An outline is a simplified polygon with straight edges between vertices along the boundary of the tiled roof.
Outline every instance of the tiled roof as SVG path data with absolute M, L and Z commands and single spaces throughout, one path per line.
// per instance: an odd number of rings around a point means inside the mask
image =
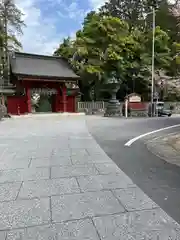
M 15 52 L 10 58 L 10 63 L 12 71 L 14 74 L 18 75 L 35 76 L 48 78 L 47 77 L 53 78 L 70 79 L 74 78 L 77 79 L 79 78 L 74 72 L 66 60 L 60 57 L 48 56 L 32 54 L 17 52 Z

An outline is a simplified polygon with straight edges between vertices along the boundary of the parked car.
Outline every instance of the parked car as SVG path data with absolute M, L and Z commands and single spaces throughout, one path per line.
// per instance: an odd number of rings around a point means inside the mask
M 161 117 L 166 116 L 170 117 L 172 115 L 172 111 L 170 109 L 166 109 L 164 105 L 164 102 L 154 102 L 152 105 L 150 102 L 148 109 L 148 116 L 151 117 L 151 113 L 153 112 L 153 115 L 156 116 Z

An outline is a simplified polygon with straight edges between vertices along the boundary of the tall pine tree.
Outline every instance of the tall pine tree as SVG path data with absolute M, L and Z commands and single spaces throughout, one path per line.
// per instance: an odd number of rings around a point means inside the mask
M 107 15 L 110 15 L 114 17 L 117 17 L 128 22 L 129 26 L 134 26 L 138 25 L 143 17 L 144 11 L 144 1 L 142 0 L 108 0 L 100 9 L 100 13 Z
M 16 39 L 17 34 L 22 34 L 22 28 L 24 25 L 24 23 L 22 19 L 22 13 L 15 4 L 14 0 L 1 0 L 0 5 L 0 54 L 1 74 L 3 74 L 4 79 L 8 79 L 9 72 L 8 67 L 8 52 L 10 51 L 17 50 L 21 47 L 21 43 Z M 2 83 L 4 84 L 8 84 L 8 82 L 6 83 Z
M 156 10 L 156 26 L 160 26 L 161 29 L 168 32 L 173 42 L 174 41 L 179 41 L 179 37 L 178 35 L 180 27 L 179 25 L 180 19 L 180 10 L 178 16 L 177 11 L 177 4 L 172 4 L 167 0 L 108 0 L 100 9 L 101 14 L 111 15 L 112 16 L 117 17 L 124 20 L 128 22 L 129 26 L 132 27 L 146 28 L 148 29 L 152 27 L 152 14 L 151 14 L 153 6 Z

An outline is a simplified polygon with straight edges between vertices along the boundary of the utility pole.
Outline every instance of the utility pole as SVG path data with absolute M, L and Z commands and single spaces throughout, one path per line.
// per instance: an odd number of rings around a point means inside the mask
M 156 21 L 155 17 L 156 11 L 155 13 L 155 9 L 153 6 L 153 27 L 152 32 L 153 30 L 152 46 L 152 74 L 151 78 L 152 76 L 151 83 L 151 107 L 152 105 L 151 110 L 151 116 L 152 118 L 154 116 L 154 112 L 155 108 L 153 107 L 154 93 L 154 61 L 155 55 L 154 57 L 155 53 L 155 31 L 156 25 L 155 21 Z

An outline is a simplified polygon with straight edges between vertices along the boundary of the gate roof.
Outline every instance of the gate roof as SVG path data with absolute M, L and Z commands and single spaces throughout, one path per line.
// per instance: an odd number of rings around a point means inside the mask
M 47 79 L 52 80 L 50 79 L 65 80 L 78 80 L 79 76 L 76 75 L 72 69 L 70 65 L 65 59 L 61 57 L 49 56 L 33 54 L 19 52 L 15 52 L 10 58 L 10 65 L 12 73 L 17 76 L 20 77 L 32 78 Z

